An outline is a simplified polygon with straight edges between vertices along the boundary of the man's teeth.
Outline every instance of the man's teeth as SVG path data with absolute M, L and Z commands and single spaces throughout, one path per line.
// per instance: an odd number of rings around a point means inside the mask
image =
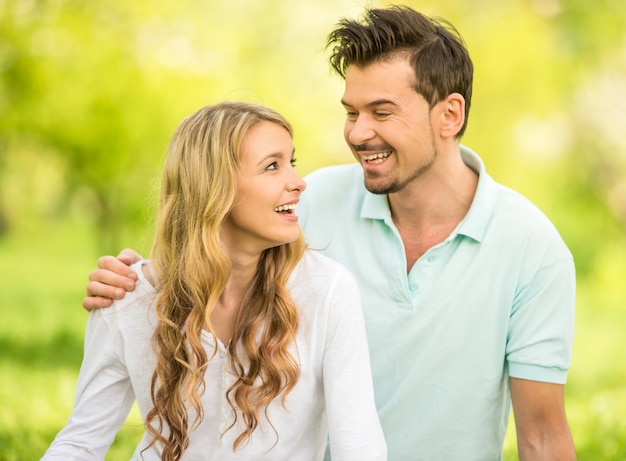
M 386 151 L 388 152 L 384 152 L 378 153 L 363 157 L 365 161 L 369 162 L 377 160 L 386 158 L 391 155 L 391 151 Z
M 275 208 L 274 211 L 277 212 L 287 211 L 291 212 L 295 210 L 296 209 L 296 205 L 294 204 L 289 204 L 287 205 L 282 205 Z

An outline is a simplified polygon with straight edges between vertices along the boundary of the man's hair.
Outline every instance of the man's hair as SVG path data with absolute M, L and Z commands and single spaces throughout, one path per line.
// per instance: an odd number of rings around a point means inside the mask
M 334 30 L 328 36 L 327 49 L 331 49 L 330 66 L 344 79 L 349 65 L 364 67 L 373 63 L 406 55 L 415 75 L 414 89 L 427 100 L 431 108 L 452 93 L 459 93 L 465 98 L 465 121 L 456 138 L 461 138 L 466 129 L 471 101 L 472 91 L 473 65 L 463 39 L 458 31 L 447 20 L 430 18 L 408 7 L 397 5 L 382 9 L 366 9 L 361 20 L 341 19 Z
M 217 339 L 210 322 L 211 314 L 230 277 L 232 264 L 220 237 L 221 228 L 236 200 L 236 173 L 240 164 L 241 147 L 247 133 L 259 123 L 269 122 L 281 127 L 292 136 L 292 126 L 278 113 L 266 107 L 242 102 L 226 102 L 203 108 L 183 120 L 172 137 L 164 166 L 159 208 L 151 257 L 159 279 L 156 309 L 159 323 L 152 339 L 157 359 L 151 387 L 153 408 L 146 417 L 146 427 L 154 442 L 163 445 L 163 460 L 179 460 L 189 443 L 189 434 L 204 417 L 200 397 L 205 388 L 204 371 L 217 350 Z M 234 450 L 246 443 L 267 413 L 267 406 L 278 397 L 283 401 L 299 380 L 300 368 L 290 349 L 295 339 L 299 323 L 297 307 L 286 287 L 287 280 L 303 255 L 305 244 L 302 235 L 295 241 L 265 250 L 261 255 L 256 273 L 236 319 L 234 333 L 228 349 L 236 380 L 225 394 L 235 418 L 228 431 L 241 419 L 243 431 L 234 441 Z M 201 338 L 207 325 L 216 343 L 212 356 L 206 353 Z

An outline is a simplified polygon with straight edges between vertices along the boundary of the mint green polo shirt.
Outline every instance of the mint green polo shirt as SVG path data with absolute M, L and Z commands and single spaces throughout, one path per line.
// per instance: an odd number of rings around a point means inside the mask
M 518 193 L 497 183 L 487 174 L 480 157 L 462 146 L 463 161 L 480 175 L 477 190 L 469 212 L 446 240 L 427 251 L 407 274 L 403 244 L 391 217 L 387 196 L 370 194 L 364 187 L 362 168 L 356 164 L 323 168 L 306 177 L 307 186 L 297 211 L 308 245 L 341 263 L 353 273 L 360 286 L 369 345 L 377 408 L 387 442 L 390 461 L 447 460 L 500 460 L 510 411 L 509 377 L 564 384 L 570 364 L 574 323 L 575 277 L 573 258 L 554 226 L 538 208 Z

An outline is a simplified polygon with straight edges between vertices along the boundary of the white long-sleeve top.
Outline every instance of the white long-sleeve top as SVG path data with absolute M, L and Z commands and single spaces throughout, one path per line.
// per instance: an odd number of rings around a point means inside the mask
M 276 431 L 263 418 L 248 444 L 233 453 L 233 441 L 242 432 L 239 425 L 224 433 L 234 419 L 224 393 L 235 382 L 226 348 L 218 341 L 218 352 L 210 362 L 205 374 L 206 389 L 201 398 L 204 414 L 201 424 L 191 433 L 189 446 L 182 457 L 186 460 L 238 460 L 315 461 L 322 460 L 328 437 L 333 461 L 386 461 L 386 446 L 375 408 L 369 358 L 357 283 L 344 267 L 309 249 L 292 274 L 288 287 L 299 309 L 300 326 L 292 352 L 300 364 L 301 376 L 294 389 L 288 394 L 284 408 L 278 398 L 269 405 L 269 418 Z M 74 407 L 65 428 L 61 430 L 44 456 L 44 460 L 81 461 L 103 459 L 118 430 L 125 420 L 135 399 L 144 420 L 151 407 L 150 382 L 156 361 L 150 340 L 157 324 L 154 303 L 156 291 L 144 277 L 140 265 L 150 263 L 143 261 L 134 267 L 139 276 L 136 289 L 110 308 L 91 311 L 87 324 L 83 362 L 79 374 Z M 159 446 L 142 451 L 152 439 L 145 433 L 131 459 L 161 460 Z M 211 355 L 216 344 L 208 332 L 201 337 L 207 353 Z

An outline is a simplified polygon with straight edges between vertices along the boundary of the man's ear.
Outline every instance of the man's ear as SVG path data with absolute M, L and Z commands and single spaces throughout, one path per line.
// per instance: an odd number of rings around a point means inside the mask
M 465 118 L 465 101 L 462 95 L 458 93 L 452 93 L 437 104 L 440 106 L 440 119 L 439 132 L 441 137 L 446 138 L 454 137 L 461 131 Z

